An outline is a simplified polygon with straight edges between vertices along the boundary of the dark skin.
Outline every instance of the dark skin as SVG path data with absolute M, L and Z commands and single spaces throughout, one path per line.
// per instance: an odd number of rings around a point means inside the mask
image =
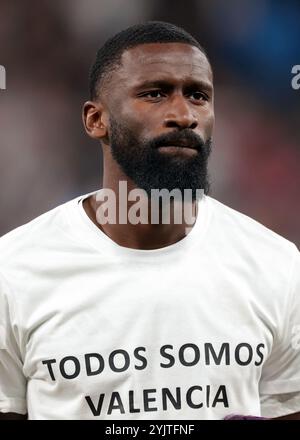
M 187 128 L 193 130 L 205 141 L 211 137 L 214 123 L 212 72 L 209 62 L 203 53 L 195 47 L 180 43 L 169 43 L 165 44 L 151 44 L 141 45 L 124 52 L 122 59 L 122 66 L 112 73 L 108 84 L 95 102 L 87 101 L 83 109 L 83 120 L 87 133 L 93 138 L 102 141 L 104 162 L 103 187 L 112 189 L 118 198 L 118 189 L 119 181 L 127 181 L 128 192 L 136 187 L 135 183 L 124 174 L 112 156 L 110 148 L 109 131 L 109 114 L 113 114 L 115 118 L 123 122 L 138 135 L 150 139 L 166 133 Z M 122 246 L 139 249 L 153 249 L 165 247 L 182 239 L 186 234 L 187 223 L 177 224 L 171 220 L 170 224 L 136 224 L 109 224 L 101 225 L 101 229 L 114 241 Z M 95 195 L 85 200 L 84 207 L 91 220 L 100 228 L 96 220 L 96 211 L 99 205 Z M 180 151 L 170 147 L 161 153 L 186 155 L 195 154 L 193 150 L 180 148 Z M 145 201 L 149 206 L 148 212 L 150 213 L 150 201 Z M 128 209 L 132 206 L 128 202 Z
M 109 116 L 112 112 L 114 117 L 124 122 L 138 134 L 150 138 L 175 130 L 190 128 L 200 135 L 204 141 L 211 137 L 214 123 L 212 71 L 207 59 L 196 47 L 180 43 L 170 43 L 166 44 L 153 44 L 141 45 L 124 52 L 122 59 L 122 66 L 113 72 L 101 96 L 94 102 L 88 101 L 83 106 L 83 121 L 87 132 L 93 139 L 102 140 L 104 164 L 103 187 L 112 189 L 118 197 L 118 182 L 126 179 L 128 191 L 137 187 L 122 171 L 111 155 L 109 139 Z M 139 249 L 153 249 L 168 246 L 182 239 L 185 235 L 186 224 L 162 224 L 130 225 L 132 224 L 99 225 L 96 219 L 96 211 L 99 205 L 94 195 L 84 201 L 84 208 L 90 219 L 114 241 L 122 246 Z M 0 414 L 0 420 L 25 420 L 28 416 L 12 413 Z M 162 154 L 194 154 L 194 152 L 183 149 L 180 151 L 170 148 Z M 275 419 L 282 420 L 300 420 L 300 412 Z M 163 87 L 157 84 L 145 85 L 145 81 L 164 81 Z

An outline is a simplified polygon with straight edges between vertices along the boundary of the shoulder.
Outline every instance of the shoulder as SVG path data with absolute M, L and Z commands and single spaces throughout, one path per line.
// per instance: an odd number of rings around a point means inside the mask
M 36 254 L 44 249 L 50 250 L 61 238 L 62 234 L 67 233 L 68 227 L 68 220 L 67 216 L 68 206 L 75 203 L 79 196 L 50 210 L 35 218 L 27 223 L 20 226 L 0 237 L 0 268 L 2 269 L 11 263 L 15 264 L 19 261 L 30 260 L 31 256 Z
M 211 197 L 207 197 L 210 206 L 212 211 L 211 227 L 213 232 L 223 244 L 228 246 L 233 250 L 237 250 L 246 257 L 255 259 L 257 262 L 262 261 L 266 261 L 281 264 L 285 267 L 300 254 L 294 243 L 249 216 L 238 211 L 222 203 Z

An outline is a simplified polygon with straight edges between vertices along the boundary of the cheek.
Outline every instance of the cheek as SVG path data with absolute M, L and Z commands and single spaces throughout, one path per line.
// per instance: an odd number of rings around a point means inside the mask
M 211 111 L 206 115 L 205 121 L 205 125 L 204 129 L 207 136 L 208 137 L 210 137 L 212 134 L 215 122 L 215 118 L 214 113 L 215 112 Z
M 124 104 L 124 103 L 116 110 L 116 114 L 118 115 L 119 120 L 122 125 L 128 125 L 128 126 L 137 128 L 142 124 L 144 119 L 143 112 L 135 105 L 129 102 L 130 103 Z
M 149 112 L 149 109 L 145 110 L 142 106 L 137 105 L 133 106 L 128 106 L 120 112 L 119 110 L 120 119 L 119 120 L 121 124 L 129 129 L 134 132 L 136 136 L 147 138 L 153 136 L 153 132 L 157 126 L 157 117 L 153 112 Z

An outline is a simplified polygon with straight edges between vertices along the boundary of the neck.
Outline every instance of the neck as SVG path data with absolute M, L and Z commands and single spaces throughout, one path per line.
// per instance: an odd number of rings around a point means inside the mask
M 175 201 L 169 198 L 164 199 L 163 203 L 155 201 L 140 190 L 135 185 L 122 171 L 116 162 L 110 160 L 104 167 L 102 190 L 91 196 L 82 203 L 87 214 L 94 223 L 100 229 L 110 238 L 119 245 L 130 248 L 150 250 L 166 247 L 179 241 L 186 236 L 194 224 L 197 214 L 197 206 L 196 202 Z

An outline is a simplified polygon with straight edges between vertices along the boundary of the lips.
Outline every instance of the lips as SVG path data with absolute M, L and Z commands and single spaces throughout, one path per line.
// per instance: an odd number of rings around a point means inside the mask
M 180 146 L 176 145 L 168 145 L 160 146 L 158 150 L 161 154 L 172 155 L 170 156 L 176 155 L 174 156 L 189 157 L 194 156 L 198 154 L 199 154 L 198 150 L 192 146 L 189 145 L 187 146 L 181 144 Z

